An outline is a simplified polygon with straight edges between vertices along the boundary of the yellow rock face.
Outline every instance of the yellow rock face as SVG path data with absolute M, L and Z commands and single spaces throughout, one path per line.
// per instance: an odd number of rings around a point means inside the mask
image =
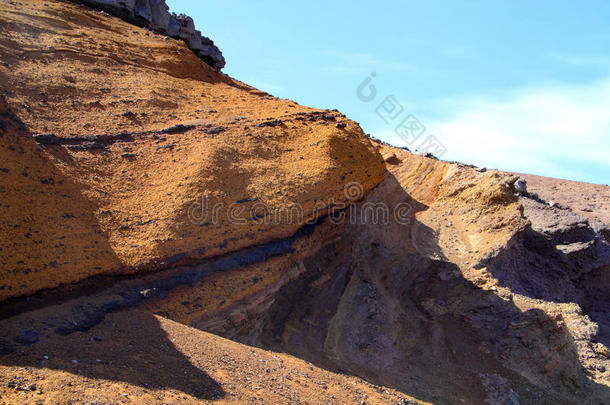
M 0 196 L 3 208 L 0 214 L 2 249 L 0 257 L 0 299 L 27 294 L 101 274 L 119 274 L 158 269 L 213 256 L 292 235 L 306 222 L 347 201 L 343 187 L 353 181 L 360 183 L 364 194 L 382 180 L 385 171 L 381 157 L 356 123 L 346 119 L 338 112 L 306 108 L 288 100 L 280 100 L 212 70 L 179 41 L 165 38 L 112 17 L 70 3 L 26 1 L 21 6 L 3 3 L 0 16 L 3 32 L 0 41 L 0 77 L 4 98 L 0 144 L 1 178 Z M 346 122 L 346 128 L 336 127 L 337 122 Z M 53 133 L 48 138 L 33 136 Z

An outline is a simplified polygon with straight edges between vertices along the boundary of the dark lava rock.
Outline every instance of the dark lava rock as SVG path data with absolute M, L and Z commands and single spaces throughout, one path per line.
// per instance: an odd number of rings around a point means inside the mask
M 270 120 L 272 121 L 267 121 L 259 124 L 256 126 L 260 128 L 265 127 L 274 127 L 278 126 L 282 124 L 282 121 L 280 120 Z
M 49 133 L 47 134 L 42 134 L 34 135 L 34 139 L 38 144 L 43 145 L 53 145 L 60 144 L 61 140 L 60 138 L 53 134 Z

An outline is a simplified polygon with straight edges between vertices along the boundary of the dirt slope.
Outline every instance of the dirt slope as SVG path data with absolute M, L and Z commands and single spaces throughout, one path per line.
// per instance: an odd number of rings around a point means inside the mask
M 126 311 L 111 316 L 87 333 L 77 333 L 64 337 L 56 337 L 44 344 L 31 346 L 26 352 L 5 357 L 0 368 L 0 398 L 7 403 L 118 403 L 145 404 L 156 403 L 187 404 L 211 401 L 218 403 L 300 403 L 317 404 L 321 403 L 416 404 L 423 403 L 394 390 L 374 385 L 355 377 L 329 372 L 304 361 L 285 354 L 269 352 L 241 345 L 143 311 Z M 28 364 L 25 368 L 14 367 Z
M 548 202 L 553 202 L 569 208 L 578 214 L 592 220 L 596 220 L 606 224 L 610 224 L 610 187 L 607 185 L 592 184 L 525 174 L 516 174 L 527 181 L 528 192 L 538 194 L 540 198 Z

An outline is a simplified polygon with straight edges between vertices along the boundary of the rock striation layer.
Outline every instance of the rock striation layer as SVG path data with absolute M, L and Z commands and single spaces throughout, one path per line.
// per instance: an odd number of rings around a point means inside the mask
M 0 299 L 22 295 L 103 274 L 132 274 L 165 269 L 293 236 L 302 226 L 348 200 L 344 192 L 345 183 L 358 182 L 365 194 L 384 178 L 383 162 L 358 125 L 344 118 L 339 112 L 318 110 L 301 106 L 290 100 L 277 99 L 215 71 L 190 52 L 182 41 L 171 40 L 116 18 L 67 2 L 26 1 L 28 13 L 23 7 L 4 2 L 0 12 L 4 40 L 0 42 L 2 96 L 0 158 L 3 163 L 0 218 L 2 237 Z M 350 122 L 345 129 L 334 126 L 338 121 Z
M 221 70 L 225 65 L 225 60 L 221 52 L 211 39 L 201 35 L 200 31 L 196 29 L 192 18 L 183 14 L 170 13 L 165 0 L 77 0 L 91 7 L 103 10 L 138 25 L 173 38 L 182 39 L 192 51 L 214 69 Z

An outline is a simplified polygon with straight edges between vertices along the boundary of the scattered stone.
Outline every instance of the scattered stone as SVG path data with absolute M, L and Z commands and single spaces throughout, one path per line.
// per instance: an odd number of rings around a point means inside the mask
M 214 127 L 207 129 L 203 130 L 204 133 L 209 134 L 218 134 L 225 131 L 227 129 L 224 127 L 220 126 L 218 127 Z
M 125 153 L 121 154 L 121 157 L 124 158 L 135 158 L 136 156 L 136 154 L 132 153 Z
M 172 134 L 183 133 L 195 127 L 193 126 L 195 125 L 188 125 L 178 124 L 169 127 L 160 131 L 159 132 L 159 133 L 168 134 Z
M 391 165 L 399 165 L 401 162 L 397 157 L 395 154 L 393 154 L 391 155 L 385 159 L 385 162 Z
M 157 148 L 158 150 L 163 149 L 170 149 L 170 150 L 174 148 L 176 145 L 173 143 L 169 144 L 168 144 L 160 146 Z
M 610 359 L 610 350 L 601 343 L 596 343 L 592 345 L 595 352 L 609 359 Z
M 278 126 L 282 124 L 282 121 L 280 120 L 270 120 L 272 121 L 268 121 L 258 124 L 259 125 L 255 125 L 260 128 L 265 127 L 274 127 Z
M 340 129 L 343 129 L 347 127 L 347 124 L 344 122 L 340 122 L 336 124 L 336 127 Z
M 55 145 L 60 143 L 60 138 L 55 135 L 51 133 L 46 133 L 48 134 L 42 134 L 34 135 L 34 139 L 38 144 L 43 145 Z
M 36 343 L 39 339 L 39 332 L 36 330 L 32 329 L 22 330 L 21 333 L 15 339 L 16 342 L 25 345 L 30 345 Z
M 254 202 L 258 200 L 258 197 L 255 197 L 251 198 L 247 198 L 241 199 L 236 201 L 236 203 L 240 204 L 250 202 Z
M 82 142 L 84 143 L 77 144 L 67 145 L 68 150 L 76 151 L 99 150 L 105 149 L 106 147 L 103 143 L 99 142 Z
M 429 152 L 421 152 L 417 151 L 416 154 L 423 157 L 431 159 L 438 160 L 438 158 L 431 153 Z
M 527 183 L 525 180 L 521 179 L 517 179 L 513 184 L 515 191 L 520 195 L 526 195 L 527 193 Z

